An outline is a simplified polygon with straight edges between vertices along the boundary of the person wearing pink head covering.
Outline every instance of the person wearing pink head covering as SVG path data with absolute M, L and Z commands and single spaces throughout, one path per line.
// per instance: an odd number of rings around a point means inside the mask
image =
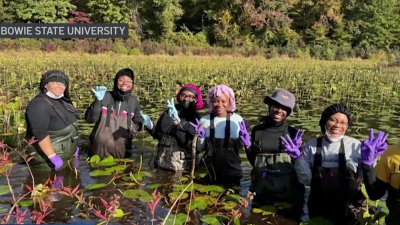
M 239 153 L 243 146 L 247 148 L 250 147 L 250 138 L 245 124 L 241 116 L 233 112 L 236 110 L 235 97 L 233 90 L 227 86 L 222 84 L 214 87 L 209 90 L 207 100 L 209 114 L 202 117 L 198 123 L 193 125 L 199 138 L 198 145 L 198 150 L 205 150 L 204 156 L 203 156 L 207 172 L 206 181 L 212 183 L 221 184 L 230 187 L 236 187 L 240 185 L 240 180 L 242 176 L 241 161 Z
M 156 167 L 159 168 L 172 171 L 190 171 L 192 160 L 192 153 L 191 148 L 193 139 L 195 134 L 195 130 L 190 123 L 195 123 L 200 117 L 197 111 L 203 108 L 204 104 L 202 98 L 202 94 L 200 90 L 196 85 L 190 84 L 186 84 L 181 86 L 175 98 L 177 103 L 176 105 L 173 98 L 167 101 L 167 105 L 168 109 L 161 114 L 155 126 L 146 126 L 146 130 L 156 139 L 159 141 L 157 151 L 154 162 Z M 143 115 L 145 121 L 149 119 L 148 115 Z

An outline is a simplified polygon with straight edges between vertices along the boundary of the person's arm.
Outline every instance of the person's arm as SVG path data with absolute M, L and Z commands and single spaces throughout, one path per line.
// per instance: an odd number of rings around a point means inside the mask
M 295 164 L 294 166 L 299 182 L 305 185 L 311 185 L 312 176 L 311 165 L 312 154 L 312 150 L 311 146 L 306 144 L 304 147 L 301 157 L 295 160 Z
M 174 123 L 172 119 L 170 118 L 166 112 L 163 112 L 160 116 L 156 124 L 151 131 L 151 132 L 147 129 L 154 138 L 158 140 L 161 140 L 161 137 L 165 134 L 171 134 L 171 133 L 174 128 Z
M 259 140 L 256 140 L 255 137 L 256 127 L 254 127 L 251 132 L 251 140 L 253 141 L 250 148 L 246 151 L 246 155 L 248 160 L 253 167 L 255 162 L 257 151 L 259 151 L 261 146 L 260 145 Z
M 373 166 L 367 165 L 362 163 L 361 167 L 363 172 L 363 176 L 364 182 L 366 189 L 368 195 L 371 200 L 375 200 L 379 199 L 385 194 L 389 187 L 389 183 L 383 181 L 378 178 L 376 178 L 376 174 L 374 169 Z
M 55 154 L 53 146 L 51 142 L 50 136 L 48 134 L 45 138 L 40 141 L 38 141 L 38 144 L 40 148 L 47 157 L 51 156 Z
M 136 130 L 139 131 L 142 129 L 143 123 L 143 118 L 141 114 L 141 106 L 138 100 L 134 96 L 134 105 L 135 103 L 134 110 L 134 115 L 133 122 L 136 127 Z M 129 105 L 128 107 L 130 107 Z
M 110 96 L 112 95 L 108 92 L 107 91 L 102 101 L 95 99 L 95 101 L 91 103 L 91 104 L 87 109 L 85 113 L 85 118 L 86 122 L 93 123 L 97 122 L 99 120 L 101 113 L 102 108 L 103 104 L 104 106 L 108 105 L 107 103 L 112 96 Z

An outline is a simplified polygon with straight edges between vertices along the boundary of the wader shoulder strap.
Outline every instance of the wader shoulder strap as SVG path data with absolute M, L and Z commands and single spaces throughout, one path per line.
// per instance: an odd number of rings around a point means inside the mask
M 50 104 L 50 105 L 55 111 L 64 122 L 66 124 L 68 124 L 68 122 L 64 114 L 60 112 L 54 104 L 46 97 L 43 98 Z
M 322 141 L 323 137 L 318 137 L 317 140 L 317 147 L 316 154 L 314 156 L 313 169 L 312 169 L 314 173 L 317 173 L 319 168 L 322 166 L 322 153 L 321 155 L 322 149 Z
M 224 146 L 227 147 L 229 146 L 230 134 L 230 115 L 228 112 L 226 119 L 225 133 L 224 142 Z M 210 137 L 209 137 L 212 142 L 215 143 L 215 122 L 214 120 L 215 116 L 214 114 L 210 114 Z
M 322 149 L 322 141 L 323 137 L 319 137 L 318 139 L 317 137 L 317 148 L 316 153 L 314 157 L 313 167 L 313 171 L 315 168 L 316 170 L 320 167 L 322 166 L 322 153 L 321 155 Z M 339 168 L 341 173 L 344 174 L 346 167 L 346 160 L 345 156 L 344 143 L 342 138 L 339 151 Z
M 288 124 L 285 123 L 284 126 L 284 128 L 282 136 L 285 137 L 288 133 L 290 137 L 290 134 L 288 128 Z M 284 147 L 282 143 L 283 142 L 279 142 L 279 153 L 284 153 L 285 151 L 284 152 Z
M 112 103 L 108 105 L 107 108 L 106 124 L 106 127 L 109 127 L 110 125 L 110 119 L 112 111 L 112 107 L 113 103 Z

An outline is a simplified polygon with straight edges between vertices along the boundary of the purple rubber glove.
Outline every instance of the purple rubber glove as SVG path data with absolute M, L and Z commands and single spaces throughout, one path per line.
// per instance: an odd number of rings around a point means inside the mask
M 198 136 L 198 138 L 202 138 L 201 139 L 205 138 L 206 134 L 205 129 L 203 128 L 201 123 L 200 120 L 196 119 L 196 124 L 195 124 L 191 122 L 190 121 L 190 125 L 194 128 L 195 132 Z
M 76 150 L 74 154 L 74 158 L 72 162 L 72 164 L 73 168 L 78 169 L 79 167 L 79 162 L 80 164 L 79 159 L 79 153 L 80 149 L 77 145 Z
M 383 153 L 386 149 L 387 145 L 385 142 L 388 135 L 381 131 L 379 131 L 376 138 L 375 139 L 373 129 L 370 129 L 370 131 L 369 138 L 361 142 L 361 159 L 362 163 L 372 166 L 374 163 L 377 155 L 379 155 Z M 376 147 L 379 145 L 379 148 Z
M 54 154 L 54 155 L 49 158 L 49 159 L 54 166 L 55 171 L 59 170 L 61 168 L 63 164 L 63 159 L 62 161 L 61 157 L 56 154 Z
M 74 157 L 77 158 L 79 158 L 79 153 L 80 149 L 77 145 L 76 150 L 74 154 Z
M 239 136 L 242 143 L 245 148 L 249 148 L 251 145 L 250 136 L 247 130 L 246 125 L 244 121 L 241 121 L 239 124 L 240 127 Z
M 388 133 L 385 133 L 382 137 L 378 142 L 376 146 L 375 154 L 375 158 L 379 158 L 386 150 L 388 146 L 386 142 L 387 139 L 389 135 Z
M 300 148 L 302 144 L 302 137 L 304 133 L 305 132 L 301 130 L 297 130 L 296 134 L 294 139 L 292 140 L 289 134 L 284 135 L 286 136 L 281 136 L 281 139 L 283 143 L 284 149 L 284 150 L 291 158 L 296 159 L 300 158 L 301 156 Z

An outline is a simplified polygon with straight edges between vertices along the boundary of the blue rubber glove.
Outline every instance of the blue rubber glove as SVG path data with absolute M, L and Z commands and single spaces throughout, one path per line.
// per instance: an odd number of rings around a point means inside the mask
M 168 115 L 176 121 L 180 122 L 180 118 L 179 117 L 178 112 L 175 107 L 174 100 L 172 97 L 171 100 L 167 100 Z
M 54 155 L 49 158 L 49 159 L 54 166 L 55 171 L 57 171 L 61 168 L 63 164 L 63 159 L 62 161 L 61 157 L 56 154 L 54 154 Z
M 199 137 L 197 138 L 204 139 L 206 135 L 205 129 L 203 128 L 200 120 L 196 119 L 196 124 L 191 122 L 190 121 L 190 125 L 194 128 L 195 132 L 198 136 Z
M 305 132 L 301 130 L 297 130 L 294 140 L 293 138 L 292 140 L 289 134 L 284 135 L 286 136 L 281 136 L 281 139 L 283 143 L 284 149 L 284 150 L 291 158 L 296 159 L 300 158 L 301 156 L 300 148 L 302 144 L 302 137 L 304 133 Z
M 148 114 L 143 114 L 142 110 L 141 112 L 140 112 L 143 119 L 143 125 L 149 129 L 152 129 L 153 127 L 153 123 L 150 117 L 151 116 L 146 115 Z
M 381 131 L 379 131 L 376 138 L 375 139 L 373 129 L 370 129 L 370 131 L 369 138 L 361 142 L 361 159 L 362 163 L 372 166 L 375 162 L 375 159 L 379 156 L 385 151 L 387 146 L 386 141 L 387 136 L 389 135 Z
M 250 136 L 247 130 L 246 125 L 244 121 L 242 121 L 239 123 L 240 129 L 239 134 L 240 140 L 241 140 L 243 145 L 245 148 L 249 148 L 251 145 Z
M 107 87 L 103 86 L 96 86 L 96 87 L 92 89 L 92 91 L 94 94 L 97 100 L 99 101 L 103 100 L 105 94 L 107 90 Z

